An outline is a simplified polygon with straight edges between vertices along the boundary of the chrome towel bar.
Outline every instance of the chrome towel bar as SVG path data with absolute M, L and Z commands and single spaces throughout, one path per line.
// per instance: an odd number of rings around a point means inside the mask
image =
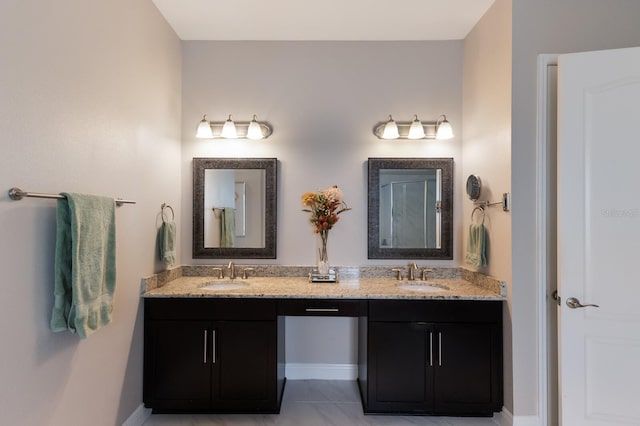
M 13 200 L 20 200 L 25 197 L 43 198 L 52 199 L 65 199 L 65 197 L 61 195 L 57 194 L 48 194 L 44 193 L 28 192 L 24 191 L 16 187 L 12 187 L 8 192 L 9 197 Z M 119 199 L 114 200 L 117 206 L 124 204 L 136 204 L 136 201 Z

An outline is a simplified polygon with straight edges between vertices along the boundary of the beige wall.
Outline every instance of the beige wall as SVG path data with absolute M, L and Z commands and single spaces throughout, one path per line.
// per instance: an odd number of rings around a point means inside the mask
M 480 200 L 500 201 L 503 192 L 511 192 L 511 21 L 512 0 L 497 0 L 464 40 L 463 97 L 463 179 L 472 174 L 480 176 L 483 186 Z M 505 307 L 504 338 L 505 406 L 508 410 L 513 411 L 512 388 L 511 325 L 511 213 L 505 211 L 499 205 L 486 208 L 484 221 L 488 234 L 488 266 L 478 271 L 506 281 L 509 299 Z M 474 206 L 464 193 L 462 205 L 462 229 L 466 230 L 471 222 L 471 214 Z M 463 264 L 468 234 L 462 231 L 462 243 L 457 247 Z M 461 192 L 465 191 L 464 186 L 460 186 Z M 476 212 L 476 221 L 481 217 Z
M 180 218 L 180 137 L 181 75 L 180 42 L 149 0 L 82 1 L 77 0 L 53 1 L 24 0 L 0 2 L 0 48 L 3 64 L 0 68 L 0 179 L 6 192 L 12 185 L 36 192 L 74 191 L 128 198 L 139 203 L 117 208 L 117 257 L 118 277 L 112 323 L 83 341 L 67 332 L 53 334 L 48 328 L 53 300 L 53 271 L 55 235 L 55 201 L 39 199 L 9 200 L 5 194 L 0 200 L 0 261 L 3 273 L 0 306 L 0 335 L 2 339 L 0 361 L 0 425 L 120 425 L 142 402 L 142 311 L 140 303 L 140 278 L 162 268 L 154 258 L 156 225 L 161 202 L 171 203 Z
M 604 2 L 597 0 L 513 0 L 513 19 L 512 148 L 513 236 L 513 284 L 512 288 L 513 334 L 514 414 L 528 424 L 542 424 L 540 417 L 540 404 L 545 403 L 538 400 L 538 378 L 541 373 L 537 360 L 538 350 L 536 345 L 538 304 L 543 301 L 537 300 L 535 251 L 536 247 L 535 214 L 536 172 L 535 168 L 536 144 L 537 56 L 542 53 L 560 53 L 636 46 L 640 45 L 640 2 L 633 0 L 615 0 Z

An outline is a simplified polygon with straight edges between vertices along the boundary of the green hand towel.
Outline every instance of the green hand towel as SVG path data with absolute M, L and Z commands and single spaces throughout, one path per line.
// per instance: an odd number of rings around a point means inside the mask
M 84 339 L 97 330 L 111 321 L 111 317 L 116 280 L 115 200 L 111 198 L 80 194 L 61 193 L 66 198 L 58 201 L 55 261 L 54 306 L 50 326 L 54 332 L 68 330 Z
M 465 262 L 470 265 L 477 267 L 484 267 L 488 265 L 486 253 L 487 234 L 486 229 L 483 224 L 471 224 L 469 227 L 469 232 Z
M 227 207 L 223 209 L 221 225 L 221 247 L 234 247 L 235 243 L 235 209 L 233 208 Z
M 176 223 L 172 221 L 170 222 L 164 222 L 159 230 L 158 237 L 159 259 L 165 264 L 169 266 L 173 265 L 176 261 L 175 243 L 176 239 Z

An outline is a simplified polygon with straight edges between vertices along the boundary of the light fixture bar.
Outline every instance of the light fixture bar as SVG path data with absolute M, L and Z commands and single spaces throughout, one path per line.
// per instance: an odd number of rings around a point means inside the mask
M 396 122 L 397 127 L 399 135 L 396 139 L 409 139 L 409 133 L 412 123 L 413 122 Z M 436 139 L 436 122 L 428 123 L 422 122 L 422 126 L 424 130 L 424 137 L 420 139 Z M 375 127 L 373 133 L 380 139 L 386 139 L 382 137 L 387 122 L 379 122 Z
M 388 121 L 376 124 L 373 133 L 380 139 L 385 139 L 389 140 L 402 139 L 418 140 L 423 139 L 432 139 L 443 140 L 452 139 L 454 135 L 452 127 L 444 114 L 440 115 L 438 119 L 434 122 L 422 122 L 415 113 L 413 121 L 407 122 L 396 122 L 390 114 Z
M 237 139 L 248 139 L 248 130 L 251 122 L 248 121 L 244 122 L 239 122 L 234 120 L 237 135 Z M 210 122 L 211 132 L 211 136 L 207 138 L 219 139 L 223 139 L 222 134 L 222 130 L 226 121 L 221 122 Z M 273 132 L 271 127 L 268 123 L 264 122 L 257 122 L 261 129 L 262 130 L 263 138 L 264 139 L 270 136 Z

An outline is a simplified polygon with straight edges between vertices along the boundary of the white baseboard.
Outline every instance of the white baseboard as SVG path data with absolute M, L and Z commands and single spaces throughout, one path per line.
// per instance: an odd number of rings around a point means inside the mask
M 494 421 L 500 426 L 545 426 L 540 420 L 539 416 L 515 416 L 507 409 L 503 406 L 502 412 L 494 414 Z
M 286 363 L 285 368 L 285 377 L 289 380 L 309 380 L 313 379 L 322 380 L 355 380 L 358 375 L 358 366 L 355 364 L 321 364 L 299 363 Z
M 494 414 L 493 420 L 500 426 L 512 426 L 514 425 L 513 420 L 513 416 L 511 412 L 507 409 L 503 407 L 502 411 L 498 413 Z
M 514 416 L 513 419 L 513 426 L 543 426 L 543 423 L 541 421 L 540 417 L 536 416 Z
M 125 421 L 121 426 L 142 426 L 151 414 L 151 409 L 146 409 L 142 403 L 137 408 Z

